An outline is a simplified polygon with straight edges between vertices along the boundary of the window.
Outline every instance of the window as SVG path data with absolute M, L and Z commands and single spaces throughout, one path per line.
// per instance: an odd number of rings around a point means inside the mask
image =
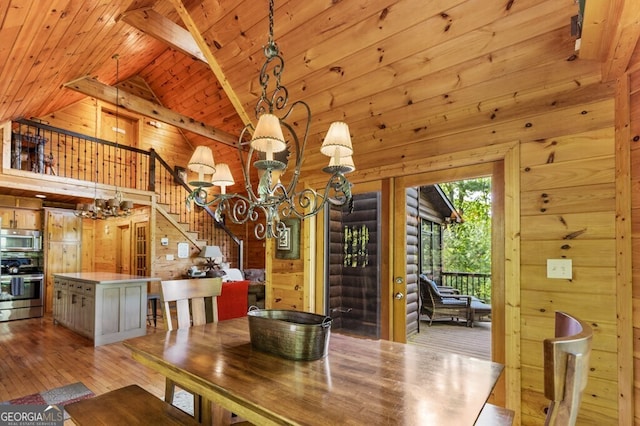
M 421 253 L 420 266 L 420 273 L 433 274 L 433 278 L 436 282 L 440 282 L 440 277 L 442 269 L 442 255 L 441 251 L 442 241 L 442 232 L 440 224 L 423 218 L 421 219 L 420 236 Z

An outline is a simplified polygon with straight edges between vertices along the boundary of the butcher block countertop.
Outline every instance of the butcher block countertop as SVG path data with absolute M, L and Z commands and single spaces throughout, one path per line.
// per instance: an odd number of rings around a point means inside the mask
M 158 281 L 162 280 L 159 278 L 125 274 L 108 272 L 76 272 L 74 273 L 60 273 L 52 274 L 57 277 L 74 280 L 80 280 L 97 284 L 114 284 L 120 283 L 147 282 Z

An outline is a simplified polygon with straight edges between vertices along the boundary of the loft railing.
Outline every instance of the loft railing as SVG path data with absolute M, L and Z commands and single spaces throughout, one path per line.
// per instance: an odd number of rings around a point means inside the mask
M 20 118 L 12 123 L 11 160 L 11 168 L 125 188 L 154 192 L 157 196 L 157 202 L 165 206 L 168 211 L 179 216 L 179 222 L 189 224 L 189 230 L 198 233 L 199 238 L 211 245 L 218 245 L 226 255 L 227 261 L 238 268 L 242 268 L 242 257 L 241 242 L 224 224 L 217 222 L 209 208 L 192 208 L 189 212 L 184 201 L 191 189 L 179 176 L 174 167 L 169 164 L 154 150 L 147 151 L 51 126 L 46 124 Z
M 441 277 L 442 285 L 452 287 L 458 289 L 461 294 L 476 296 L 478 298 L 486 302 L 490 302 L 491 296 L 491 274 L 456 272 L 442 272 Z

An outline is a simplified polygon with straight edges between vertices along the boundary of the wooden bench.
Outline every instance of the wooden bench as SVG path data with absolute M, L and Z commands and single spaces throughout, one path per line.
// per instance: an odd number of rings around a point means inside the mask
M 514 411 L 509 409 L 490 404 L 486 402 L 474 426 L 511 426 L 513 423 L 514 415 Z
M 193 417 L 148 392 L 137 385 L 131 385 L 95 397 L 69 404 L 64 407 L 75 424 L 92 426 L 97 425 L 195 425 L 199 424 Z

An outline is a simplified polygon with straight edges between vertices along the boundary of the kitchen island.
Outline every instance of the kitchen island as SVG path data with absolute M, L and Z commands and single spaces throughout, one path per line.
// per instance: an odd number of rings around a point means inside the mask
M 94 346 L 98 346 L 146 335 L 147 286 L 149 282 L 160 281 L 159 278 L 104 272 L 77 272 L 54 274 L 53 318 L 55 323 L 60 324 L 93 340 Z

